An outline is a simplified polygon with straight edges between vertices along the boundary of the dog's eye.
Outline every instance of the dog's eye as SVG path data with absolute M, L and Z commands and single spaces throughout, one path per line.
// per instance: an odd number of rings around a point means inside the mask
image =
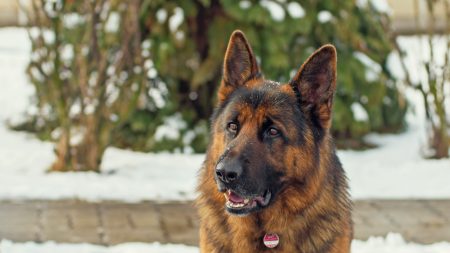
M 270 137 L 275 137 L 279 135 L 280 134 L 279 130 L 276 129 L 276 128 L 270 127 L 272 128 L 269 128 L 267 132 Z
M 236 123 L 230 122 L 232 123 L 228 123 L 227 128 L 229 131 L 234 133 L 237 132 L 238 128 L 238 125 Z

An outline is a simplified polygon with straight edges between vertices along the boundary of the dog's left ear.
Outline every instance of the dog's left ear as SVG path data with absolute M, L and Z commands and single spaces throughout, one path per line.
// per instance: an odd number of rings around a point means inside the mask
M 223 73 L 223 77 L 221 85 L 219 89 L 218 98 L 220 103 L 224 101 L 232 92 L 240 86 L 245 85 L 246 82 L 251 79 L 258 76 L 260 72 L 255 57 L 249 44 L 242 31 L 237 30 L 232 33 L 229 41 L 224 60 Z
M 311 115 L 312 119 L 320 125 L 324 129 L 329 129 L 331 126 L 331 114 L 333 97 L 336 87 L 336 62 L 337 58 L 336 53 L 336 49 L 332 44 L 323 46 L 312 54 L 301 67 L 290 83 L 299 93 L 301 107 L 303 111 Z

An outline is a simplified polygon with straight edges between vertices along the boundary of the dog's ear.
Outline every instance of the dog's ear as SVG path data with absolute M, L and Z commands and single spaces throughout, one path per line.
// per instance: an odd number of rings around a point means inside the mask
M 336 67 L 337 55 L 335 47 L 332 44 L 323 46 L 312 54 L 301 67 L 290 83 L 299 95 L 300 103 L 302 110 L 311 116 L 314 122 L 316 122 L 324 129 L 329 129 L 331 126 L 331 114 L 333 97 L 336 87 Z
M 259 76 L 259 68 L 251 48 L 244 34 L 241 31 L 237 30 L 232 33 L 229 41 L 224 60 L 223 73 L 223 77 L 221 85 L 219 89 L 218 98 L 220 103 L 224 101 L 232 92 L 240 86 L 245 84 L 249 80 L 255 77 Z

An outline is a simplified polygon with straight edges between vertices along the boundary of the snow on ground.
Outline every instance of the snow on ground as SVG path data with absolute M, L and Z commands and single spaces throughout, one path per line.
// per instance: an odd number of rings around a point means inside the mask
M 2 240 L 0 243 L 0 252 L 3 253 L 197 253 L 199 252 L 198 248 L 190 246 L 170 244 L 163 245 L 158 243 L 126 243 L 114 246 L 108 247 L 84 243 L 82 244 L 73 244 L 63 243 L 47 242 L 40 244 L 32 242 L 20 243 L 16 243 L 6 240 Z
M 114 200 L 133 202 L 145 200 L 189 200 L 195 198 L 195 185 L 197 173 L 203 160 L 203 155 L 166 154 L 147 154 L 110 148 L 106 152 L 101 174 L 91 173 L 44 173 L 53 160 L 52 143 L 42 142 L 31 135 L 8 130 L 4 123 L 8 120 L 17 121 L 29 103 L 29 98 L 33 91 L 23 72 L 29 56 L 29 43 L 25 30 L 17 28 L 2 28 L 0 32 L 0 76 L 2 80 L 0 96 L 0 199 L 46 199 L 77 198 L 91 201 Z M 339 151 L 339 155 L 350 180 L 351 195 L 356 198 L 450 198 L 450 160 L 424 160 L 421 155 L 424 142 L 424 115 L 419 94 L 408 90 L 407 95 L 412 102 L 415 113 L 408 113 L 409 131 L 399 135 L 370 135 L 367 139 L 380 147 L 366 151 Z
M 351 195 L 356 199 L 367 198 L 450 198 L 450 159 L 432 160 L 423 158 L 425 143 L 426 145 L 425 128 L 425 113 L 423 109 L 420 94 L 411 90 L 407 90 L 406 95 L 411 102 L 411 106 L 415 113 L 409 113 L 407 116 L 408 125 L 409 129 L 404 133 L 395 135 L 391 134 L 387 135 L 371 134 L 367 136 L 367 140 L 379 146 L 380 147 L 366 151 L 339 151 L 338 154 L 350 180 Z
M 351 253 L 446 253 L 450 252 L 450 242 L 443 242 L 427 245 L 416 244 L 416 243 L 405 242 L 401 235 L 392 233 L 389 233 L 385 238 L 381 237 L 371 237 L 366 241 L 357 240 L 353 240 L 351 248 Z
M 168 244 L 164 245 L 157 243 L 147 244 L 149 243 L 127 243 L 109 247 L 89 244 L 66 244 L 50 242 L 39 244 L 33 242 L 21 243 L 16 243 L 3 239 L 0 243 L 0 252 L 5 253 L 94 253 L 181 253 L 199 253 L 198 248 L 189 246 Z M 405 242 L 401 236 L 397 234 L 388 234 L 386 238 L 378 237 L 371 237 L 366 241 L 354 240 L 352 246 L 352 253 L 441 253 L 446 253 L 450 252 L 450 243 L 446 242 L 437 243 L 429 245 L 424 245 Z

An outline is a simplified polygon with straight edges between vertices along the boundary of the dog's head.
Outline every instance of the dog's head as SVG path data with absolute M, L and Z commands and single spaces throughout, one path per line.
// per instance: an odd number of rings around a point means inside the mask
M 236 30 L 231 36 L 225 56 L 222 81 L 218 93 L 219 102 L 212 120 L 213 136 L 212 149 L 218 154 L 213 174 L 219 191 L 224 193 L 224 203 L 227 211 L 232 214 L 245 215 L 267 207 L 291 193 L 287 189 L 289 184 L 294 184 L 298 187 L 307 187 L 308 176 L 312 176 L 319 162 L 318 148 L 321 142 L 328 134 L 331 123 L 331 114 L 333 95 L 335 90 L 336 68 L 336 49 L 331 45 L 325 45 L 312 54 L 289 83 L 282 84 L 264 79 L 260 71 L 251 48 L 242 32 Z

